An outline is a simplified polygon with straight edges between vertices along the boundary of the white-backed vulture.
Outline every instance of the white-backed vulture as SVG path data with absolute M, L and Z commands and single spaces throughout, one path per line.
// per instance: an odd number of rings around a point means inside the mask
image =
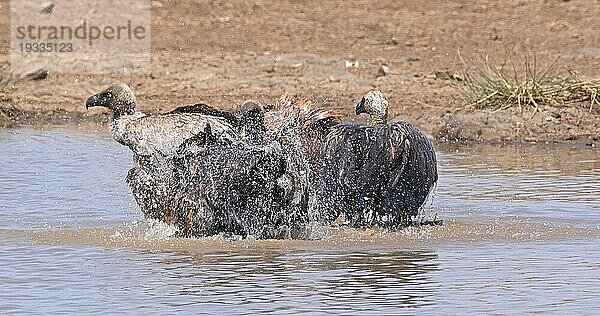
M 362 125 L 347 123 L 332 127 L 324 146 L 322 181 L 319 197 L 321 204 L 320 211 L 326 221 L 332 221 L 343 213 L 353 226 L 365 226 L 376 225 L 390 227 L 411 225 L 411 219 L 415 217 L 438 179 L 436 157 L 432 144 L 424 134 L 408 122 L 402 121 L 387 123 L 388 101 L 380 91 L 370 91 L 358 102 L 355 110 L 356 114 L 366 113 L 370 115 L 372 125 Z
M 101 106 L 110 109 L 113 114 L 109 121 L 111 134 L 116 141 L 132 149 L 135 165 L 130 170 L 127 176 L 127 181 L 140 208 L 146 217 L 163 221 L 171 224 L 176 223 L 179 217 L 178 210 L 173 209 L 173 197 L 179 188 L 173 173 L 173 159 L 179 146 L 190 138 L 203 136 L 207 139 L 219 139 L 224 142 L 232 142 L 239 139 L 235 126 L 239 123 L 233 114 L 212 108 L 203 104 L 199 104 L 180 107 L 166 113 L 148 115 L 137 110 L 137 103 L 135 95 L 127 85 L 122 83 L 117 83 L 87 99 L 86 108 Z
M 103 91 L 88 98 L 86 102 L 86 108 L 102 106 L 111 110 L 113 115 L 109 123 L 112 137 L 118 142 L 130 148 L 137 157 L 169 158 L 173 156 L 176 150 L 185 140 L 205 131 L 209 124 L 212 133 L 217 137 L 234 140 L 238 137 L 234 130 L 234 126 L 237 122 L 234 116 L 230 113 L 211 108 L 203 104 L 180 107 L 168 113 L 150 115 L 137 111 L 137 103 L 135 95 L 125 83 L 117 83 Z
M 185 141 L 178 150 L 175 161 L 177 185 L 173 197 L 173 209 L 177 209 L 177 218 L 171 219 L 180 229 L 180 235 L 201 237 L 221 233 L 229 233 L 260 238 L 300 237 L 303 227 L 315 217 L 310 215 L 310 200 L 317 193 L 311 180 L 316 179 L 307 155 L 311 146 L 314 153 L 320 153 L 320 147 L 326 133 L 323 127 L 338 119 L 322 110 L 312 110 L 310 101 L 291 102 L 285 95 L 266 113 L 256 102 L 246 102 L 242 107 L 237 126 L 240 138 L 232 142 L 225 142 L 221 139 L 212 137 L 210 132 L 202 133 Z

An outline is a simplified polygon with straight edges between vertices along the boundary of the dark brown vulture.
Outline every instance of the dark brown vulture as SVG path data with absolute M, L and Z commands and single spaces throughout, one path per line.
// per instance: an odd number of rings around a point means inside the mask
M 325 143 L 322 176 L 322 185 L 319 191 L 320 211 L 327 223 L 335 220 L 340 214 L 344 214 L 351 225 L 356 227 L 376 225 L 387 227 L 398 227 L 410 225 L 433 188 L 438 179 L 436 157 L 433 146 L 426 136 L 410 123 L 403 121 L 387 123 L 388 101 L 380 91 L 370 91 L 356 104 L 356 114 L 366 113 L 370 115 L 372 124 L 367 126 L 347 123 L 332 127 Z
M 287 161 L 286 180 L 287 193 L 293 195 L 288 197 L 299 213 L 308 213 L 310 220 L 318 220 L 322 217 L 318 213 L 316 196 L 321 185 L 320 180 L 323 148 L 326 137 L 331 127 L 340 123 L 339 115 L 320 108 L 314 108 L 310 100 L 304 98 L 294 101 L 289 95 L 285 94 L 273 105 L 268 106 L 270 110 L 265 113 L 265 123 L 268 134 L 281 144 Z
M 178 158 L 175 163 L 177 176 L 181 188 L 176 194 L 176 206 L 180 215 L 178 226 L 183 228 L 182 235 L 199 237 L 223 233 L 237 234 L 243 237 L 266 238 L 278 238 L 295 237 L 297 233 L 307 221 L 307 213 L 302 213 L 294 206 L 286 185 L 288 169 L 287 158 L 281 144 L 269 136 L 265 127 L 263 109 L 256 102 L 246 102 L 241 109 L 239 131 L 241 138 L 234 142 L 222 142 L 217 139 L 207 140 L 206 135 L 200 135 L 185 142 L 178 151 Z

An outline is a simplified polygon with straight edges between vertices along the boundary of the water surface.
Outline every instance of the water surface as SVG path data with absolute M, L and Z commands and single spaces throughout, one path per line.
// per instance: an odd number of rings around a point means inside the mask
M 326 237 L 315 241 L 229 241 L 222 238 L 195 240 L 168 237 L 172 232 L 169 228 L 142 220 L 124 179 L 132 160 L 130 152 L 103 134 L 56 130 L 5 129 L 0 132 L 0 313 L 72 313 L 213 314 L 219 312 L 242 314 L 317 314 L 322 311 L 341 314 L 440 313 L 510 314 L 527 312 L 589 314 L 600 312 L 600 164 L 600 152 L 587 148 L 549 147 L 509 147 L 439 148 L 440 181 L 424 212 L 447 220 L 443 226 L 391 231 L 374 229 L 314 228 Z

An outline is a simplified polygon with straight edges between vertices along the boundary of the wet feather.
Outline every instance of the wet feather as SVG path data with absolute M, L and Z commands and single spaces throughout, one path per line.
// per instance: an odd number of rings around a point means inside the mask
M 320 190 L 319 197 L 322 202 L 320 212 L 326 222 L 331 222 L 343 213 L 353 226 L 404 226 L 411 223 L 411 218 L 415 217 L 438 179 L 436 158 L 432 143 L 416 127 L 405 121 L 387 123 L 387 101 L 380 92 L 374 96 L 376 102 L 362 104 L 369 101 L 368 97 L 362 99 L 357 106 L 357 114 L 366 110 L 371 116 L 374 125 L 341 124 L 332 128 L 325 142 L 322 175 L 322 186 Z M 385 107 L 376 110 L 374 106 Z

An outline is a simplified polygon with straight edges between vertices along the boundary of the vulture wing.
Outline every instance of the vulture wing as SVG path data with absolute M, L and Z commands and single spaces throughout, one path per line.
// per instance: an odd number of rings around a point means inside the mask
M 194 113 L 223 118 L 229 122 L 233 126 L 239 126 L 239 120 L 233 113 L 212 107 L 212 106 L 202 103 L 196 103 L 198 104 L 189 105 L 178 107 L 165 114 Z
M 185 198 L 179 200 L 205 204 L 192 207 L 194 213 L 201 209 L 208 214 L 212 214 L 208 225 L 204 216 L 196 216 L 190 227 L 184 227 L 184 233 L 197 236 L 209 235 L 224 231 L 245 236 L 250 235 L 261 238 L 275 238 L 280 226 L 287 226 L 290 222 L 282 191 L 278 184 L 286 169 L 285 158 L 278 143 L 262 144 L 252 144 L 242 140 L 231 144 L 213 144 L 187 154 L 185 160 L 181 160 L 177 165 L 177 172 L 184 183 L 181 192 L 194 192 L 199 189 L 198 198 L 190 199 L 186 193 Z M 184 211 L 191 208 L 187 206 L 180 209 Z
M 130 147 L 135 154 L 140 156 L 171 157 L 175 154 L 178 147 L 186 140 L 206 131 L 208 126 L 214 137 L 230 139 L 238 138 L 231 124 L 225 118 L 195 113 L 170 113 L 165 114 L 145 116 L 133 119 L 120 119 L 115 122 L 116 138 L 119 142 Z
M 380 223 L 385 215 L 388 222 L 406 221 L 408 217 L 416 215 L 437 179 L 437 170 L 435 156 L 431 143 L 418 129 L 406 122 L 398 122 L 381 126 L 363 126 L 352 124 L 343 124 L 333 127 L 327 138 L 324 150 L 324 161 L 322 173 L 323 186 L 321 196 L 326 202 L 326 220 L 334 220 L 340 213 L 344 213 L 358 224 L 367 224 Z

